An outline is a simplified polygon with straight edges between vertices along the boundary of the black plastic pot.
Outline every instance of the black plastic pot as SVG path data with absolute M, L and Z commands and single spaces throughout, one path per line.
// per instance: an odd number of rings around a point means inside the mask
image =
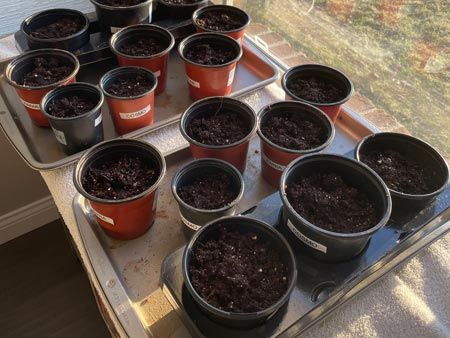
M 287 227 L 295 238 L 299 247 L 317 259 L 333 262 L 350 259 L 363 251 L 373 234 L 388 222 L 391 212 L 392 205 L 390 194 L 387 187 L 378 175 L 367 166 L 356 161 L 342 156 L 330 154 L 314 154 L 299 158 L 288 166 L 283 173 L 280 185 L 280 193 L 283 205 L 283 225 Z M 378 222 L 371 228 L 363 232 L 351 233 L 342 233 L 332 232 L 321 228 L 309 222 L 294 210 L 287 197 L 287 187 L 293 182 L 297 181 L 299 177 L 308 176 L 314 173 L 325 173 L 331 172 L 339 175 L 374 201 L 378 218 Z
M 215 159 L 201 159 L 192 162 L 181 168 L 174 176 L 172 180 L 172 192 L 179 206 L 180 216 L 183 223 L 187 226 L 189 235 L 196 231 L 209 222 L 220 217 L 234 215 L 238 204 L 242 197 L 244 192 L 244 181 L 242 176 L 238 170 L 233 166 L 224 161 Z M 211 209 L 209 210 L 196 208 L 188 204 L 181 199 L 178 194 L 178 189 L 191 183 L 200 176 L 221 172 L 225 173 L 232 179 L 231 188 L 236 195 L 236 198 L 230 204 L 219 209 Z
M 159 6 L 158 10 L 161 10 L 167 13 L 171 17 L 177 19 L 187 19 L 192 17 L 193 12 L 199 8 L 207 5 L 210 0 L 199 0 L 193 3 L 183 4 L 176 4 L 163 0 L 158 0 L 158 6 Z
M 186 288 L 195 302 L 205 314 L 213 320 L 225 325 L 238 328 L 247 328 L 256 326 L 262 324 L 288 302 L 289 298 L 297 279 L 297 271 L 296 264 L 293 252 L 285 238 L 278 232 L 267 224 L 257 220 L 240 216 L 233 216 L 219 219 L 204 226 L 191 238 L 184 251 L 182 263 L 182 270 Z M 250 231 L 273 244 L 279 253 L 281 258 L 289 269 L 288 281 L 289 279 L 288 288 L 284 295 L 274 304 L 263 311 L 251 313 L 233 313 L 224 311 L 214 307 L 207 303 L 195 290 L 190 280 L 189 273 L 189 267 L 192 251 L 198 243 L 217 234 L 218 228 L 225 224 L 229 230 L 236 230 L 244 233 Z
M 417 138 L 404 134 L 387 132 L 385 133 L 379 133 L 368 136 L 359 142 L 355 150 L 355 158 L 361 162 L 361 155 L 368 151 L 379 149 L 391 149 L 399 152 L 408 158 L 408 157 L 421 164 L 432 177 L 433 191 L 427 194 L 417 195 L 404 193 L 389 188 L 392 197 L 394 210 L 405 208 L 420 208 L 431 202 L 446 188 L 449 181 L 449 169 L 445 160 L 436 149 L 427 143 Z
M 99 23 L 102 30 L 110 33 L 114 33 L 124 27 L 142 23 L 151 23 L 152 19 L 152 13 L 154 10 L 154 0 L 147 0 L 137 5 L 131 6 L 115 7 L 102 4 L 102 0 L 90 0 L 94 5 Z
M 69 155 L 88 148 L 104 140 L 101 106 L 104 100 L 103 94 L 99 88 L 91 84 L 85 83 L 74 83 L 65 86 L 59 87 L 46 94 L 41 101 L 41 110 L 48 119 L 58 141 L 62 146 L 65 153 Z M 94 101 L 98 102 L 94 109 L 81 115 L 75 117 L 59 118 L 48 113 L 48 106 L 52 100 L 63 97 L 73 96 L 75 95 L 82 97 L 89 97 Z

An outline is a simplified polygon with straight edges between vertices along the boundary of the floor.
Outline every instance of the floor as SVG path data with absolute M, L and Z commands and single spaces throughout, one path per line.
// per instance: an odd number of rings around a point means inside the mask
M 5 338 L 38 338 L 42 337 L 55 338 L 66 338 L 111 337 L 99 313 L 87 278 L 70 245 L 65 233 L 61 221 L 56 221 L 12 241 L 0 246 L 0 337 Z

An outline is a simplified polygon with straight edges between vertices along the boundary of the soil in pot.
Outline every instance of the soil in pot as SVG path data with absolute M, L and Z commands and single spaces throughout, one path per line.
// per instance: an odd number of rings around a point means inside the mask
M 94 162 L 88 169 L 82 180 L 82 184 L 87 193 L 96 197 L 107 200 L 119 200 L 124 199 L 138 195 L 152 186 L 158 179 L 160 172 L 156 169 L 144 158 L 137 155 L 122 154 L 102 161 Z
M 229 175 L 225 173 L 215 173 L 196 178 L 193 182 L 187 185 L 180 187 L 177 192 L 180 198 L 186 203 L 195 208 L 207 210 L 219 209 L 228 205 L 238 196 L 232 189 L 232 181 Z
M 114 7 L 123 7 L 134 6 L 142 3 L 146 1 L 147 0 L 99 0 L 98 2 L 104 5 Z
M 74 96 L 62 97 L 57 98 L 52 100 L 49 104 L 47 108 L 47 112 L 51 115 L 60 118 L 67 118 L 79 116 L 84 114 L 94 109 L 98 102 L 94 101 L 89 98 L 82 97 L 75 95 Z
M 201 1 L 202 0 L 164 0 L 165 4 L 166 3 L 177 5 L 181 5 L 194 4 Z
M 231 12 L 218 11 L 208 11 L 202 14 L 197 18 L 196 23 L 200 26 L 208 30 L 219 31 L 229 31 L 241 28 L 247 23 L 238 15 Z
M 66 78 L 74 71 L 74 67 L 63 63 L 58 58 L 52 57 L 38 57 L 33 60 L 34 67 L 31 71 L 25 74 L 23 78 L 19 83 L 20 85 L 32 87 L 44 86 L 53 84 Z
M 120 45 L 119 51 L 124 54 L 132 56 L 151 56 L 159 53 L 163 51 L 166 47 L 166 46 L 156 39 L 149 37 L 138 37 L 127 40 L 121 47 Z
M 290 81 L 287 86 L 290 91 L 296 96 L 304 100 L 311 102 L 324 104 L 337 102 L 343 99 L 346 95 L 344 91 L 338 86 L 334 83 L 326 79 L 313 76 L 309 77 L 301 77 L 295 78 Z
M 109 87 L 105 90 L 110 94 L 120 97 L 131 97 L 140 95 L 148 91 L 153 87 L 153 83 L 145 76 L 139 74 L 133 77 L 125 76 L 119 77 L 113 81 Z
M 205 65 L 218 65 L 225 64 L 231 61 L 237 57 L 237 52 L 232 47 L 228 47 L 223 45 L 209 44 L 206 43 L 194 45 L 187 50 L 185 57 L 189 60 L 195 63 Z
M 281 259 L 277 251 L 272 247 L 270 243 L 251 232 L 243 233 L 228 230 L 224 225 L 219 231 L 218 235 L 197 244 L 192 253 L 189 269 L 189 274 L 193 287 L 206 302 L 219 309 L 236 313 L 249 313 L 264 310 L 278 301 L 288 289 L 288 269 Z
M 333 173 L 318 173 L 306 177 L 302 177 L 297 181 L 290 184 L 287 188 L 287 197 L 294 210 L 311 223 L 319 227 L 329 231 L 341 233 L 352 233 L 361 232 L 369 229 L 375 225 L 378 220 L 374 201 L 370 200 L 366 194 L 345 182 L 341 176 Z
M 35 38 L 43 39 L 47 39 L 62 38 L 70 36 L 80 31 L 83 27 L 83 23 L 79 20 L 75 18 L 69 17 L 64 17 L 59 19 L 54 22 L 39 28 L 29 34 Z
M 396 191 L 413 195 L 430 193 L 434 191 L 433 178 L 433 174 L 417 162 L 412 159 L 406 157 L 397 151 L 390 149 L 377 149 L 361 154 L 361 161 L 365 163 L 379 174 L 389 188 Z
M 281 112 L 272 114 L 261 124 L 261 132 L 272 142 L 282 147 L 295 150 L 304 150 L 316 148 L 324 143 L 328 137 L 328 130 L 324 125 L 313 119 L 306 119 L 304 116 L 293 113 L 285 113 Z

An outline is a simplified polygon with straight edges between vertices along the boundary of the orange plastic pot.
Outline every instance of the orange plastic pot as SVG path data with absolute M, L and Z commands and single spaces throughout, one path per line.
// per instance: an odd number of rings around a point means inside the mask
M 206 158 L 215 158 L 223 160 L 233 165 L 242 173 L 245 171 L 250 140 L 256 132 L 256 115 L 252 108 L 246 104 L 238 100 L 225 97 L 211 97 L 196 102 L 189 107 L 183 114 L 180 121 L 180 131 L 184 138 L 189 142 L 192 155 L 195 159 Z M 247 135 L 242 139 L 234 143 L 227 145 L 209 145 L 201 143 L 191 137 L 188 131 L 191 122 L 193 118 L 216 111 L 221 109 L 234 112 L 242 116 L 242 122 L 249 126 Z
M 230 37 L 216 33 L 197 33 L 183 40 L 179 46 L 179 54 L 185 62 L 185 68 L 189 86 L 190 95 L 195 101 L 206 97 L 217 96 L 225 96 L 231 93 L 232 86 L 236 70 L 237 62 L 242 58 L 242 49 L 239 43 Z M 214 46 L 225 46 L 233 48 L 236 52 L 236 57 L 232 60 L 225 64 L 217 65 L 204 65 L 191 61 L 184 56 L 189 49 L 198 44 L 210 44 Z
M 152 25 L 135 25 L 123 29 L 113 35 L 110 40 L 110 45 L 112 50 L 115 54 L 118 62 L 120 66 L 137 66 L 145 68 L 153 72 L 158 79 L 158 83 L 155 92 L 156 95 L 163 93 L 166 87 L 167 79 L 167 68 L 170 52 L 174 46 L 175 40 L 172 34 L 167 30 L 158 26 Z M 166 47 L 162 52 L 149 56 L 134 56 L 125 54 L 120 51 L 123 45 L 132 39 L 140 38 L 138 37 L 151 37 L 160 42 Z
M 281 177 L 284 170 L 289 163 L 303 155 L 317 153 L 322 151 L 332 143 L 335 135 L 335 130 L 334 125 L 328 116 L 314 106 L 300 102 L 292 101 L 283 101 L 271 104 L 264 107 L 258 114 L 257 132 L 260 137 L 261 149 L 261 166 L 263 178 L 270 184 L 275 187 L 279 186 Z M 262 127 L 269 117 L 274 114 L 283 114 L 286 113 L 294 113 L 313 120 L 323 125 L 327 131 L 327 137 L 323 144 L 314 148 L 302 150 L 289 149 L 276 144 L 264 135 L 262 131 Z
M 286 100 L 294 100 L 310 104 L 320 109 L 329 116 L 334 124 L 337 120 L 340 113 L 342 104 L 348 101 L 353 94 L 354 90 L 353 84 L 347 76 L 341 72 L 333 68 L 324 65 L 316 64 L 305 64 L 303 65 L 296 66 L 286 71 L 282 78 L 282 86 L 286 96 L 285 95 Z M 288 88 L 291 81 L 300 78 L 307 78 L 309 77 L 313 77 L 327 80 L 339 87 L 344 94 L 339 101 L 328 103 L 319 103 L 305 100 L 297 96 Z
M 100 86 L 106 98 L 111 116 L 117 133 L 122 135 L 138 129 L 152 125 L 154 121 L 154 98 L 155 90 L 158 81 L 155 75 L 150 71 L 144 68 L 138 67 L 120 67 L 110 71 L 103 76 L 100 81 Z M 148 78 L 153 85 L 149 90 L 139 95 L 128 97 L 121 97 L 110 94 L 108 91 L 111 85 L 120 78 L 125 77 L 134 77 L 138 75 L 142 75 Z
M 40 103 L 43 97 L 50 91 L 59 86 L 75 82 L 80 66 L 79 62 L 76 56 L 67 51 L 56 49 L 40 49 L 25 53 L 17 57 L 10 62 L 7 67 L 5 73 L 6 78 L 9 84 L 14 87 L 30 118 L 35 124 L 41 127 L 50 127 L 48 119 L 42 112 L 40 108 Z M 19 84 L 23 77 L 34 68 L 33 62 L 38 57 L 52 57 L 62 61 L 68 65 L 73 66 L 73 72 L 67 77 L 50 85 L 33 87 Z
M 151 227 L 154 222 L 156 213 L 158 190 L 166 171 L 166 166 L 164 157 L 155 147 L 148 143 L 140 141 L 127 139 L 116 139 L 101 143 L 87 151 L 79 161 L 74 172 L 74 183 L 78 192 L 88 200 L 98 223 L 107 234 L 112 237 L 123 240 L 127 240 L 139 237 L 143 234 Z M 107 200 L 98 198 L 89 194 L 83 187 L 82 181 L 90 166 L 95 162 L 107 159 L 125 153 L 130 153 L 139 155 L 144 157 L 158 169 L 160 173 L 156 182 L 145 191 L 138 195 L 126 199 L 118 200 Z

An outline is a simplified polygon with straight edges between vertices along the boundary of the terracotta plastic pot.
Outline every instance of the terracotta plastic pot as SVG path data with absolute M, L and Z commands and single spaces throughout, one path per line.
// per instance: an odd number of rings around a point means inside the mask
M 158 0 L 158 12 L 162 11 L 168 14 L 169 17 L 176 19 L 186 19 L 191 18 L 194 11 L 199 8 L 207 5 L 210 0 L 198 0 L 192 3 L 181 3 L 177 4 L 173 3 L 163 0 Z
M 245 29 L 247 28 L 251 21 L 250 17 L 247 12 L 237 7 L 226 5 L 211 5 L 204 7 L 200 8 L 194 12 L 192 18 L 194 25 L 199 33 L 204 32 L 215 32 L 223 34 L 228 36 L 236 40 L 242 45 L 244 37 Z M 209 29 L 198 24 L 198 19 L 202 17 L 202 15 L 209 12 L 220 12 L 225 14 L 228 13 L 233 14 L 241 18 L 244 23 L 242 26 L 236 29 L 225 31 L 220 31 Z
M 261 148 L 261 162 L 262 176 L 267 182 L 276 187 L 279 186 L 281 176 L 283 171 L 290 162 L 303 155 L 321 152 L 332 143 L 335 135 L 335 129 L 333 124 L 329 117 L 320 110 L 311 105 L 305 103 L 293 101 L 283 101 L 268 105 L 261 110 L 258 115 L 258 135 L 260 136 Z M 286 148 L 276 144 L 265 136 L 261 129 L 266 120 L 273 114 L 278 114 L 281 113 L 293 113 L 313 119 L 324 126 L 327 130 L 327 137 L 324 143 L 316 148 L 304 150 L 297 150 Z
M 104 142 L 97 145 L 86 152 L 79 161 L 74 171 L 74 184 L 78 192 L 88 200 L 99 224 L 105 232 L 112 237 L 123 240 L 127 240 L 139 237 L 143 234 L 151 227 L 154 222 L 157 204 L 158 189 L 165 174 L 166 169 L 166 165 L 164 157 L 155 147 L 148 143 L 140 141 L 127 139 L 117 139 Z M 135 154 L 144 157 L 158 169 L 160 173 L 159 177 L 155 183 L 141 194 L 128 198 L 120 200 L 109 200 L 101 199 L 91 195 L 83 188 L 82 179 L 91 165 L 95 162 L 103 160 L 124 153 Z
M 224 35 L 216 33 L 197 33 L 183 40 L 179 45 L 179 53 L 185 62 L 186 74 L 188 78 L 189 89 L 191 97 L 195 100 L 213 96 L 225 96 L 231 93 L 232 86 L 237 65 L 237 63 L 241 58 L 243 53 L 240 44 L 233 39 Z M 217 65 L 204 65 L 196 63 L 186 58 L 185 54 L 192 46 L 205 43 L 213 45 L 217 45 L 228 46 L 232 48 L 236 51 L 236 57 L 232 60 L 225 64 Z
M 119 67 L 108 72 L 100 79 L 100 87 L 106 97 L 110 113 L 113 120 L 116 132 L 120 135 L 122 135 L 138 129 L 152 125 L 154 120 L 154 93 L 158 82 L 156 76 L 150 71 L 144 68 L 138 67 Z M 149 90 L 139 95 L 128 97 L 121 97 L 110 94 L 108 90 L 112 83 L 122 76 L 131 77 L 138 75 L 141 74 L 148 78 L 153 85 Z
M 112 51 L 116 54 L 117 59 L 120 66 L 137 66 L 145 68 L 153 72 L 158 79 L 158 84 L 154 93 L 157 95 L 161 94 L 165 90 L 167 79 L 167 66 L 170 53 L 175 44 L 175 40 L 172 34 L 167 30 L 158 26 L 152 25 L 135 25 L 123 29 L 116 33 L 111 38 L 110 43 Z M 152 37 L 164 44 L 165 48 L 162 52 L 151 56 L 133 56 L 122 53 L 120 49 L 122 45 L 131 39 L 139 38 L 140 37 Z
M 341 111 L 341 105 L 348 101 L 353 94 L 354 90 L 352 82 L 345 74 L 333 68 L 327 66 L 316 64 L 305 64 L 303 65 L 295 66 L 287 71 L 282 78 L 282 87 L 285 92 L 287 100 L 296 100 L 301 102 L 308 103 L 320 109 L 328 115 L 335 124 Z M 331 82 L 341 89 L 345 93 L 342 98 L 338 101 L 330 103 L 320 103 L 308 101 L 301 98 L 292 93 L 289 89 L 289 83 L 294 79 L 308 77 L 313 77 L 325 79 Z
M 189 107 L 183 114 L 180 121 L 180 131 L 184 138 L 189 142 L 192 155 L 195 159 L 204 158 L 217 158 L 225 161 L 233 165 L 242 173 L 244 172 L 246 167 L 249 144 L 250 140 L 256 131 L 256 115 L 252 108 L 246 104 L 238 100 L 225 97 L 211 97 L 196 102 Z M 242 139 L 232 144 L 219 146 L 203 144 L 192 138 L 187 131 L 190 123 L 194 117 L 205 114 L 212 111 L 216 111 L 223 108 L 228 111 L 232 111 L 242 116 L 242 122 L 249 125 L 249 133 Z
M 40 104 L 43 97 L 50 91 L 56 87 L 70 83 L 75 82 L 80 66 L 79 62 L 76 56 L 69 52 L 57 49 L 41 49 L 39 50 L 31 51 L 18 56 L 9 63 L 6 69 L 5 73 L 8 83 L 14 87 L 20 99 L 24 105 L 32 121 L 37 125 L 43 127 L 49 127 L 49 122 L 47 118 L 42 112 L 40 108 Z M 55 83 L 49 85 L 33 87 L 17 84 L 23 77 L 34 68 L 33 61 L 38 57 L 54 57 L 73 67 L 73 72 L 67 77 Z

